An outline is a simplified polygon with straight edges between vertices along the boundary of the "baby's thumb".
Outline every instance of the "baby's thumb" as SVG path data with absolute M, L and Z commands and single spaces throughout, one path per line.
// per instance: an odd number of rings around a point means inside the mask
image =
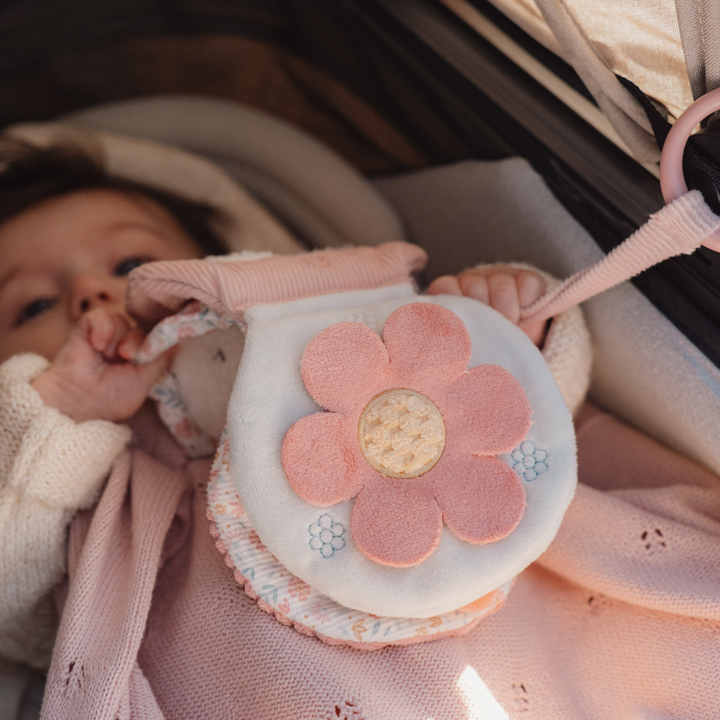
M 151 387 L 161 380 L 170 370 L 178 349 L 177 347 L 173 347 L 153 360 L 148 362 L 140 363 L 136 361 L 136 365 L 146 388 L 149 391 Z

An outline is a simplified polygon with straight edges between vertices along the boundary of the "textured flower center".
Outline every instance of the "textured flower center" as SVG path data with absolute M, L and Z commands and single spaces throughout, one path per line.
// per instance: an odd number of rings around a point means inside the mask
M 361 414 L 358 429 L 359 440 L 362 453 L 372 467 L 385 476 L 401 478 L 414 478 L 428 472 L 441 457 L 445 444 L 446 433 L 443 418 L 433 402 L 419 393 L 406 389 L 394 389 L 382 393 L 373 398 Z

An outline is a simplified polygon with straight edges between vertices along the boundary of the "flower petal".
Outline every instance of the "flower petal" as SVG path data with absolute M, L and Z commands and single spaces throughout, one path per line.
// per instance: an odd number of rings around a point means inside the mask
M 520 384 L 512 374 L 500 366 L 487 364 L 475 367 L 462 375 L 449 389 L 439 406 L 446 424 L 448 437 L 468 453 L 493 455 L 510 451 L 520 443 L 526 436 L 531 424 L 532 411 L 525 392 Z
M 389 316 L 384 327 L 383 338 L 389 354 L 392 368 L 396 378 L 407 384 L 423 383 L 452 382 L 467 368 L 472 352 L 470 336 L 461 319 L 447 308 L 431 303 L 412 303 L 401 307 Z
M 314 505 L 324 507 L 348 500 L 357 494 L 363 487 L 363 480 L 358 470 L 357 456 L 350 449 L 345 417 L 332 413 L 316 413 L 299 419 L 289 430 L 283 440 L 281 456 L 284 471 L 291 486 L 300 497 Z
M 312 340 L 304 352 L 301 367 L 302 378 L 308 391 L 319 405 L 335 412 L 346 412 L 358 406 L 362 408 L 378 386 L 389 376 L 389 361 L 387 352 L 381 338 L 364 324 L 355 322 L 341 322 L 328 327 Z
M 497 458 L 456 455 L 441 477 L 435 476 L 435 497 L 441 509 L 445 523 L 459 538 L 473 544 L 483 544 L 497 541 L 509 535 L 519 524 L 525 509 L 525 492 L 521 481 L 513 470 L 505 463 Z
M 415 480 L 395 480 L 387 478 L 378 478 L 362 490 L 356 498 L 351 517 L 351 527 L 354 540 L 360 551 L 373 561 L 393 567 L 408 567 L 418 564 L 429 557 L 440 542 L 442 531 L 442 516 L 429 485 Z

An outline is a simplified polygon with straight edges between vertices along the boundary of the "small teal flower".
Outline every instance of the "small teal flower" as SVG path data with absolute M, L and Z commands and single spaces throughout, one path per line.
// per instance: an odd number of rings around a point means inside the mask
M 311 524 L 308 528 L 309 533 L 311 537 L 309 543 L 311 549 L 319 551 L 323 558 L 328 558 L 345 547 L 345 540 L 343 536 L 345 532 L 345 528 L 342 524 L 334 522 L 331 516 L 327 514 L 323 514 L 318 518 L 317 522 Z
M 530 482 L 536 479 L 538 475 L 544 473 L 548 468 L 546 463 L 547 455 L 546 451 L 540 449 L 536 449 L 533 443 L 529 441 L 525 441 L 511 453 L 512 463 L 513 468 L 525 481 Z

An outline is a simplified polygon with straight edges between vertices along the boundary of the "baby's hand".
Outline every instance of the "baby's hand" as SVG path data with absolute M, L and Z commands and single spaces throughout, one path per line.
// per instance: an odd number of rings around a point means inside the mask
M 139 366 L 133 363 L 145 334 L 138 328 L 133 328 L 127 318 L 117 313 L 111 313 L 103 308 L 95 308 L 84 315 L 48 369 L 31 383 L 46 404 L 56 408 L 76 422 L 99 419 L 120 422 L 129 418 L 142 406 L 149 390 L 167 368 L 171 356 L 167 353 L 151 363 Z
M 442 276 L 433 281 L 426 292 L 431 295 L 441 294 L 462 295 L 476 299 L 492 307 L 516 325 L 519 321 L 520 308 L 530 305 L 542 296 L 546 289 L 545 280 L 535 272 L 504 266 L 494 266 L 484 269 L 473 269 L 465 271 L 457 276 Z M 546 320 L 541 322 L 522 328 L 536 346 L 541 347 L 546 333 Z

